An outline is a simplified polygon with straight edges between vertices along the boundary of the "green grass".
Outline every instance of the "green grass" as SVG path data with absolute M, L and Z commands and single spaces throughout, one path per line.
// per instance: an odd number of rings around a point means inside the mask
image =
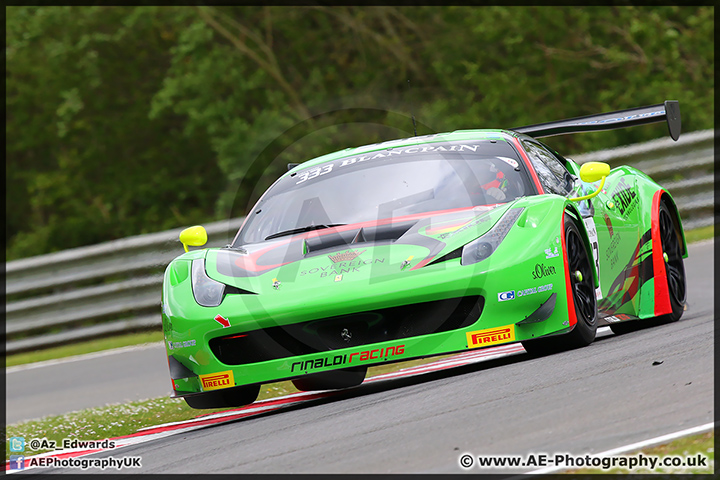
M 26 443 L 35 438 L 53 440 L 60 445 L 63 439 L 96 440 L 132 434 L 142 427 L 191 418 L 199 413 L 194 411 L 193 415 L 189 415 L 188 408 L 182 400 L 163 397 L 154 399 L 86 409 L 62 415 L 46 417 L 39 419 L 6 426 L 5 438 L 20 436 L 25 438 Z M 25 454 L 30 455 L 44 452 L 26 449 Z M 10 455 L 9 446 L 6 446 L 6 461 Z
M 200 415 L 228 410 L 228 408 L 200 410 L 191 409 L 183 400 L 166 397 L 159 397 L 140 401 L 86 409 L 62 415 L 45 417 L 40 419 L 5 426 L 5 438 L 20 436 L 25 438 L 26 443 L 35 438 L 53 440 L 60 445 L 63 439 L 100 440 L 132 434 L 144 427 L 192 419 Z M 372 367 L 368 369 L 368 377 L 428 363 L 452 356 L 451 354 Z M 258 400 L 283 396 L 298 392 L 290 381 L 262 385 Z M 11 453 L 6 445 L 6 461 Z M 42 453 L 25 450 L 27 455 Z
M 699 453 L 708 457 L 707 467 L 662 467 L 651 470 L 647 468 L 636 468 L 632 470 L 620 468 L 606 470 L 598 469 L 576 469 L 563 472 L 574 474 L 595 474 L 599 473 L 622 474 L 645 474 L 649 473 L 658 474 L 712 474 L 714 470 L 714 430 L 705 433 L 679 438 L 669 443 L 641 450 L 643 456 L 654 455 L 662 458 L 671 455 L 692 458 Z M 638 452 L 623 455 L 626 456 L 635 456 Z
M 6 356 L 6 366 L 11 366 L 61 358 L 95 352 L 109 349 L 154 342 L 163 342 L 163 333 L 158 331 L 152 332 L 145 332 L 128 334 L 92 340 L 36 351 L 13 354 Z
M 714 224 L 709 226 L 703 227 L 691 230 L 685 232 L 686 241 L 688 244 L 703 240 L 709 239 L 714 237 Z

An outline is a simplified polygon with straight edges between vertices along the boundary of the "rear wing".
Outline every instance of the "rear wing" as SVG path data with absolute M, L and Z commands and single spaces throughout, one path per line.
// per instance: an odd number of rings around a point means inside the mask
M 669 133 L 673 140 L 677 141 L 681 131 L 681 122 L 679 102 L 675 100 L 668 100 L 661 104 L 598 114 L 551 122 L 509 129 L 513 131 L 535 137 L 544 137 L 565 134 L 609 130 L 660 122 L 667 121 Z

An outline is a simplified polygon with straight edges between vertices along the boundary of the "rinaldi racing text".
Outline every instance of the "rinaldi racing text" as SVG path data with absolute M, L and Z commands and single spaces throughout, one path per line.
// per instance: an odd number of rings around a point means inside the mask
M 309 360 L 302 362 L 296 362 L 292 364 L 291 369 L 293 373 L 298 366 L 298 371 L 304 371 L 326 367 L 353 363 L 354 360 L 360 362 L 366 361 L 372 359 L 386 358 L 391 356 L 403 354 L 405 344 L 396 346 L 359 352 L 355 352 L 350 354 L 339 355 L 332 357 L 319 358 L 314 360 Z M 352 357 L 359 356 L 356 358 Z

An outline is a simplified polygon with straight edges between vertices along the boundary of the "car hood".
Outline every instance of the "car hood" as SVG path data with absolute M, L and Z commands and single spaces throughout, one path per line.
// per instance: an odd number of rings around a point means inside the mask
M 395 218 L 312 231 L 236 248 L 208 249 L 206 255 L 206 272 L 210 278 L 252 293 L 263 293 L 296 284 L 297 288 L 317 286 L 318 282 L 378 280 L 382 277 L 421 269 L 486 233 L 516 201 L 504 204 L 483 206 Z

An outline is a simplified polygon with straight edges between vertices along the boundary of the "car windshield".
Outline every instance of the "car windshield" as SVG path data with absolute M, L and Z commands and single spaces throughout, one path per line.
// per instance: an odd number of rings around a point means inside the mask
M 255 243 L 287 235 L 334 226 L 359 223 L 416 214 L 508 202 L 533 193 L 525 169 L 513 148 L 504 141 L 475 140 L 463 142 L 449 142 L 396 147 L 344 158 L 300 170 L 281 179 L 264 194 L 249 214 L 248 218 L 235 239 L 233 246 Z

